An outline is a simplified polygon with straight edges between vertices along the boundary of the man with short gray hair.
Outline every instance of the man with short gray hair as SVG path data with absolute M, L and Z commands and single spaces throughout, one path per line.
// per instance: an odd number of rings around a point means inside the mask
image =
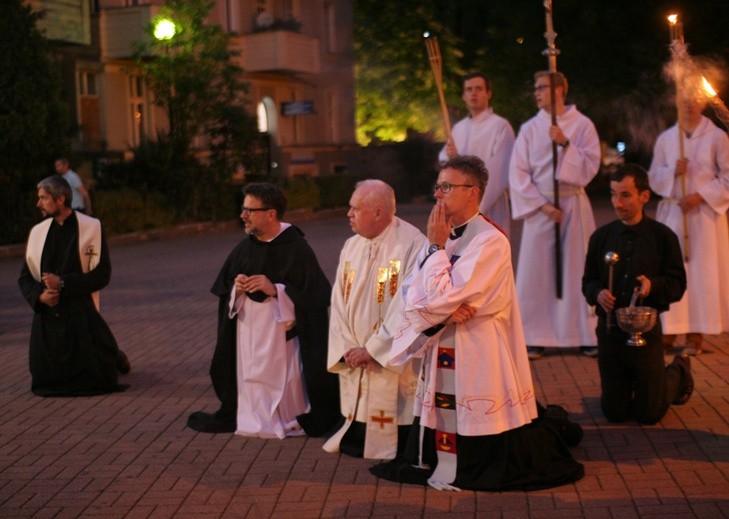
M 340 451 L 354 456 L 378 459 L 393 459 L 406 439 L 407 430 L 413 419 L 413 398 L 417 382 L 417 367 L 410 363 L 400 368 L 386 366 L 392 340 L 392 331 L 402 317 L 403 282 L 415 265 L 419 253 L 424 251 L 427 239 L 417 228 L 395 216 L 395 195 L 393 189 L 383 181 L 370 179 L 358 183 L 350 201 L 348 215 L 351 228 L 356 234 L 347 240 L 341 253 L 332 295 L 327 366 L 330 372 L 339 373 L 342 425 L 323 447 L 330 452 Z

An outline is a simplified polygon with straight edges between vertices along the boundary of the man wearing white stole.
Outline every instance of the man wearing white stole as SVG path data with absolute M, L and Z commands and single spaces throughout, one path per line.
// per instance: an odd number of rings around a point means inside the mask
M 581 429 L 567 420 L 565 411 L 557 406 L 542 407 L 537 404 L 527 355 L 511 265 L 510 246 L 507 236 L 478 211 L 488 176 L 483 161 L 476 156 L 457 156 L 446 163 L 440 171 L 434 192 L 437 200 L 428 221 L 428 252 L 409 283 L 405 299 L 405 320 L 393 333 L 392 355 L 389 364 L 396 366 L 421 357 L 423 364 L 411 436 L 403 457 L 371 468 L 376 476 L 396 481 L 425 484 L 440 490 L 529 490 L 566 484 L 582 477 L 584 468 L 573 459 L 566 447 L 581 441 Z
M 398 451 L 398 445 L 406 440 L 409 427 L 413 419 L 413 399 L 417 382 L 417 365 L 408 363 L 396 368 L 384 366 L 390 353 L 392 329 L 401 322 L 403 309 L 403 282 L 416 263 L 418 254 L 425 250 L 426 238 L 417 228 L 395 216 L 396 204 L 394 190 L 381 180 L 366 180 L 358 183 L 350 201 L 348 216 L 355 235 L 347 240 L 341 253 L 335 284 L 332 294 L 328 352 L 328 370 L 339 374 L 342 424 L 323 446 L 329 452 L 339 451 L 358 457 L 381 459 L 393 459 Z

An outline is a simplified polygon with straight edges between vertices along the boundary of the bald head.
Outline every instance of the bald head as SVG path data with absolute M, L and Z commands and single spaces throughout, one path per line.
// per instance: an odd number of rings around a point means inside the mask
M 352 230 L 365 238 L 372 239 L 380 235 L 394 219 L 396 208 L 396 202 L 394 190 L 385 182 L 375 179 L 369 179 L 357 183 L 353 194 L 350 200 L 350 207 L 348 214 Z

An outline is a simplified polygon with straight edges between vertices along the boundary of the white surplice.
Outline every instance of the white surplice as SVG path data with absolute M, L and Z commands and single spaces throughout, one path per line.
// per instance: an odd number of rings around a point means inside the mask
M 686 194 L 699 193 L 706 201 L 686 215 L 689 240 L 689 260 L 685 265 L 687 276 L 687 289 L 680 301 L 671 305 L 669 310 L 661 314 L 663 332 L 667 334 L 699 333 L 716 334 L 729 331 L 729 269 L 726 264 L 729 253 L 729 231 L 727 223 L 727 210 L 729 206 L 729 139 L 724 131 L 718 128 L 707 118 L 702 116 L 700 124 L 690 136 L 684 134 L 684 155 L 688 160 L 688 171 L 686 175 Z M 656 219 L 671 228 L 677 235 L 684 251 L 684 218 L 678 202 L 683 196 L 681 179 L 674 174 L 680 152 L 678 128 L 674 125 L 659 136 L 654 149 L 654 156 L 649 172 L 649 177 L 652 190 L 663 197 L 658 206 Z
M 236 435 L 283 439 L 287 436 L 297 436 L 305 434 L 295 417 L 309 412 L 310 407 L 303 377 L 298 337 L 286 341 L 286 332 L 295 326 L 295 310 L 293 302 L 285 292 L 285 284 L 275 284 L 277 297 L 268 297 L 262 302 L 254 302 L 244 293 L 237 296 L 233 285 L 229 302 L 229 319 L 237 318 L 236 365 L 238 396 L 237 423 Z M 283 232 L 290 224 L 282 223 L 279 232 Z
M 515 138 L 513 129 L 508 121 L 502 117 L 497 115 L 490 108 L 475 117 L 467 117 L 457 122 L 452 129 L 452 138 L 460 155 L 476 155 L 484 161 L 489 175 L 489 179 L 480 206 L 480 211 L 494 221 L 509 237 L 511 225 L 511 216 L 508 197 L 509 179 L 509 163 Z M 439 160 L 444 161 L 448 159 L 444 146 L 439 155 Z
M 554 347 L 596 346 L 596 317 L 581 293 L 581 283 L 589 238 L 596 227 L 590 203 L 584 189 L 598 172 L 601 155 L 599 137 L 592 122 L 572 105 L 568 105 L 564 114 L 557 118 L 557 123 L 571 143 L 566 148 L 558 147 L 557 178 L 559 182 L 559 201 L 563 216 L 560 228 L 562 264 L 562 299 L 557 299 L 556 291 L 555 222 L 540 211 L 540 206 L 554 202 L 552 151 L 552 141 L 549 137 L 552 116 L 543 110 L 523 124 L 516 139 L 510 166 L 510 192 L 513 217 L 524 221 L 516 278 L 519 305 L 523 316 L 525 337 L 528 345 Z
M 421 425 L 436 429 L 436 383 L 440 339 L 446 331 L 454 329 L 456 357 L 455 380 L 456 433 L 467 436 L 493 435 L 530 423 L 537 415 L 536 402 L 514 283 L 509 242 L 505 236 L 478 214 L 468 225 L 461 238 L 448 240 L 445 249 L 430 255 L 412 279 L 406 295 L 405 320 L 393 337 L 391 364 L 396 365 L 422 356 L 424 378 L 418 391 L 415 414 L 421 416 Z M 477 308 L 474 317 L 462 324 L 448 325 L 428 339 L 420 333 L 446 321 L 463 302 Z
M 374 459 L 393 459 L 397 451 L 397 425 L 411 425 L 413 418 L 413 399 L 417 384 L 417 372 L 419 365 L 408 364 L 399 368 L 383 367 L 390 355 L 392 328 L 400 324 L 403 309 L 402 286 L 405 279 L 416 264 L 417 256 L 427 245 L 426 237 L 414 226 L 396 217 L 390 225 L 377 237 L 370 240 L 358 235 L 349 238 L 342 249 L 332 294 L 327 366 L 330 372 L 339 374 L 341 411 L 346 423 L 324 444 L 324 450 L 337 453 L 341 439 L 354 421 L 365 423 L 364 457 Z M 400 272 L 396 280 L 397 289 L 394 298 L 390 293 L 392 276 L 388 275 L 382 304 L 377 304 L 377 275 L 380 268 L 390 268 L 392 260 L 400 262 Z M 344 353 L 354 347 L 365 347 L 374 360 L 366 369 L 359 368 L 351 369 L 342 360 Z M 345 269 L 351 272 L 349 281 L 345 280 Z M 381 317 L 381 324 L 375 329 Z

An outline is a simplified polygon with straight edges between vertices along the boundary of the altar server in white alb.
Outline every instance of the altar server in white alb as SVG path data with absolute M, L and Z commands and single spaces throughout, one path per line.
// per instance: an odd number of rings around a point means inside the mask
M 508 197 L 509 179 L 509 163 L 514 142 L 514 132 L 509 122 L 495 113 L 490 106 L 490 101 L 493 95 L 490 79 L 479 71 L 464 76 L 462 98 L 470 114 L 456 123 L 452 130 L 452 137 L 440 152 L 439 159 L 444 162 L 458 155 L 475 155 L 483 160 L 489 173 L 489 181 L 480 204 L 480 212 L 486 215 L 502 229 L 509 237 L 511 224 L 511 216 Z
M 535 116 L 522 125 L 515 143 L 510 165 L 510 190 L 513 219 L 524 221 L 516 278 L 518 297 L 524 320 L 524 328 L 530 358 L 539 358 L 546 348 L 581 347 L 584 354 L 596 356 L 596 317 L 581 295 L 580 288 L 589 237 L 595 229 L 595 221 L 585 187 L 598 172 L 601 155 L 599 138 L 593 123 L 573 105 L 564 105 L 569 84 L 563 74 L 557 72 L 555 92 L 556 125 L 552 124 L 549 72 L 536 72 L 534 94 L 539 111 Z M 559 222 L 562 269 L 562 298 L 557 297 L 556 282 L 555 222 Z M 558 145 L 557 177 L 559 188 L 559 210 L 554 206 L 553 168 L 553 141 Z
M 686 259 L 687 289 L 681 300 L 671 305 L 669 310 L 661 314 L 665 346 L 672 346 L 677 334 L 687 334 L 685 353 L 699 355 L 702 351 L 703 334 L 718 334 L 729 330 L 729 269 L 726 264 L 729 253 L 729 232 L 727 222 L 727 210 L 729 206 L 729 136 L 701 114 L 706 105 L 705 98 L 684 98 L 679 101 L 679 108 L 682 112 L 684 157 L 682 159 L 678 126 L 674 125 L 659 136 L 654 149 L 654 156 L 649 172 L 650 188 L 663 198 L 658 205 L 656 219 L 671 228 L 678 236 Z
M 422 357 L 422 379 L 416 399 L 415 419 L 404 455 L 398 459 L 372 468 L 373 474 L 386 479 L 428 485 L 440 490 L 523 490 L 556 486 L 582 478 L 583 466 L 572 459 L 566 443 L 577 444 L 581 438 L 581 428 L 568 422 L 563 409 L 561 419 L 541 418 L 543 408 L 537 405 L 516 299 L 509 241 L 501 231 L 479 212 L 479 203 L 488 178 L 483 162 L 475 156 L 459 156 L 448 161 L 440 172 L 435 190 L 436 203 L 428 221 L 428 254 L 421 262 L 407 289 L 404 322 L 395 332 L 390 363 L 395 365 Z M 565 434 L 570 428 L 574 435 Z
M 347 240 L 341 254 L 332 296 L 328 351 L 328 370 L 339 375 L 342 423 L 338 430 L 323 446 L 329 452 L 340 451 L 353 456 L 377 459 L 392 459 L 406 440 L 409 427 L 413 420 L 413 399 L 417 384 L 418 363 L 408 363 L 397 368 L 385 366 L 390 353 L 393 327 L 399 325 L 403 316 L 403 283 L 415 265 L 418 254 L 426 249 L 426 238 L 416 227 L 395 216 L 396 204 L 394 190 L 381 180 L 366 180 L 358 183 L 350 201 L 348 216 L 355 235 Z

